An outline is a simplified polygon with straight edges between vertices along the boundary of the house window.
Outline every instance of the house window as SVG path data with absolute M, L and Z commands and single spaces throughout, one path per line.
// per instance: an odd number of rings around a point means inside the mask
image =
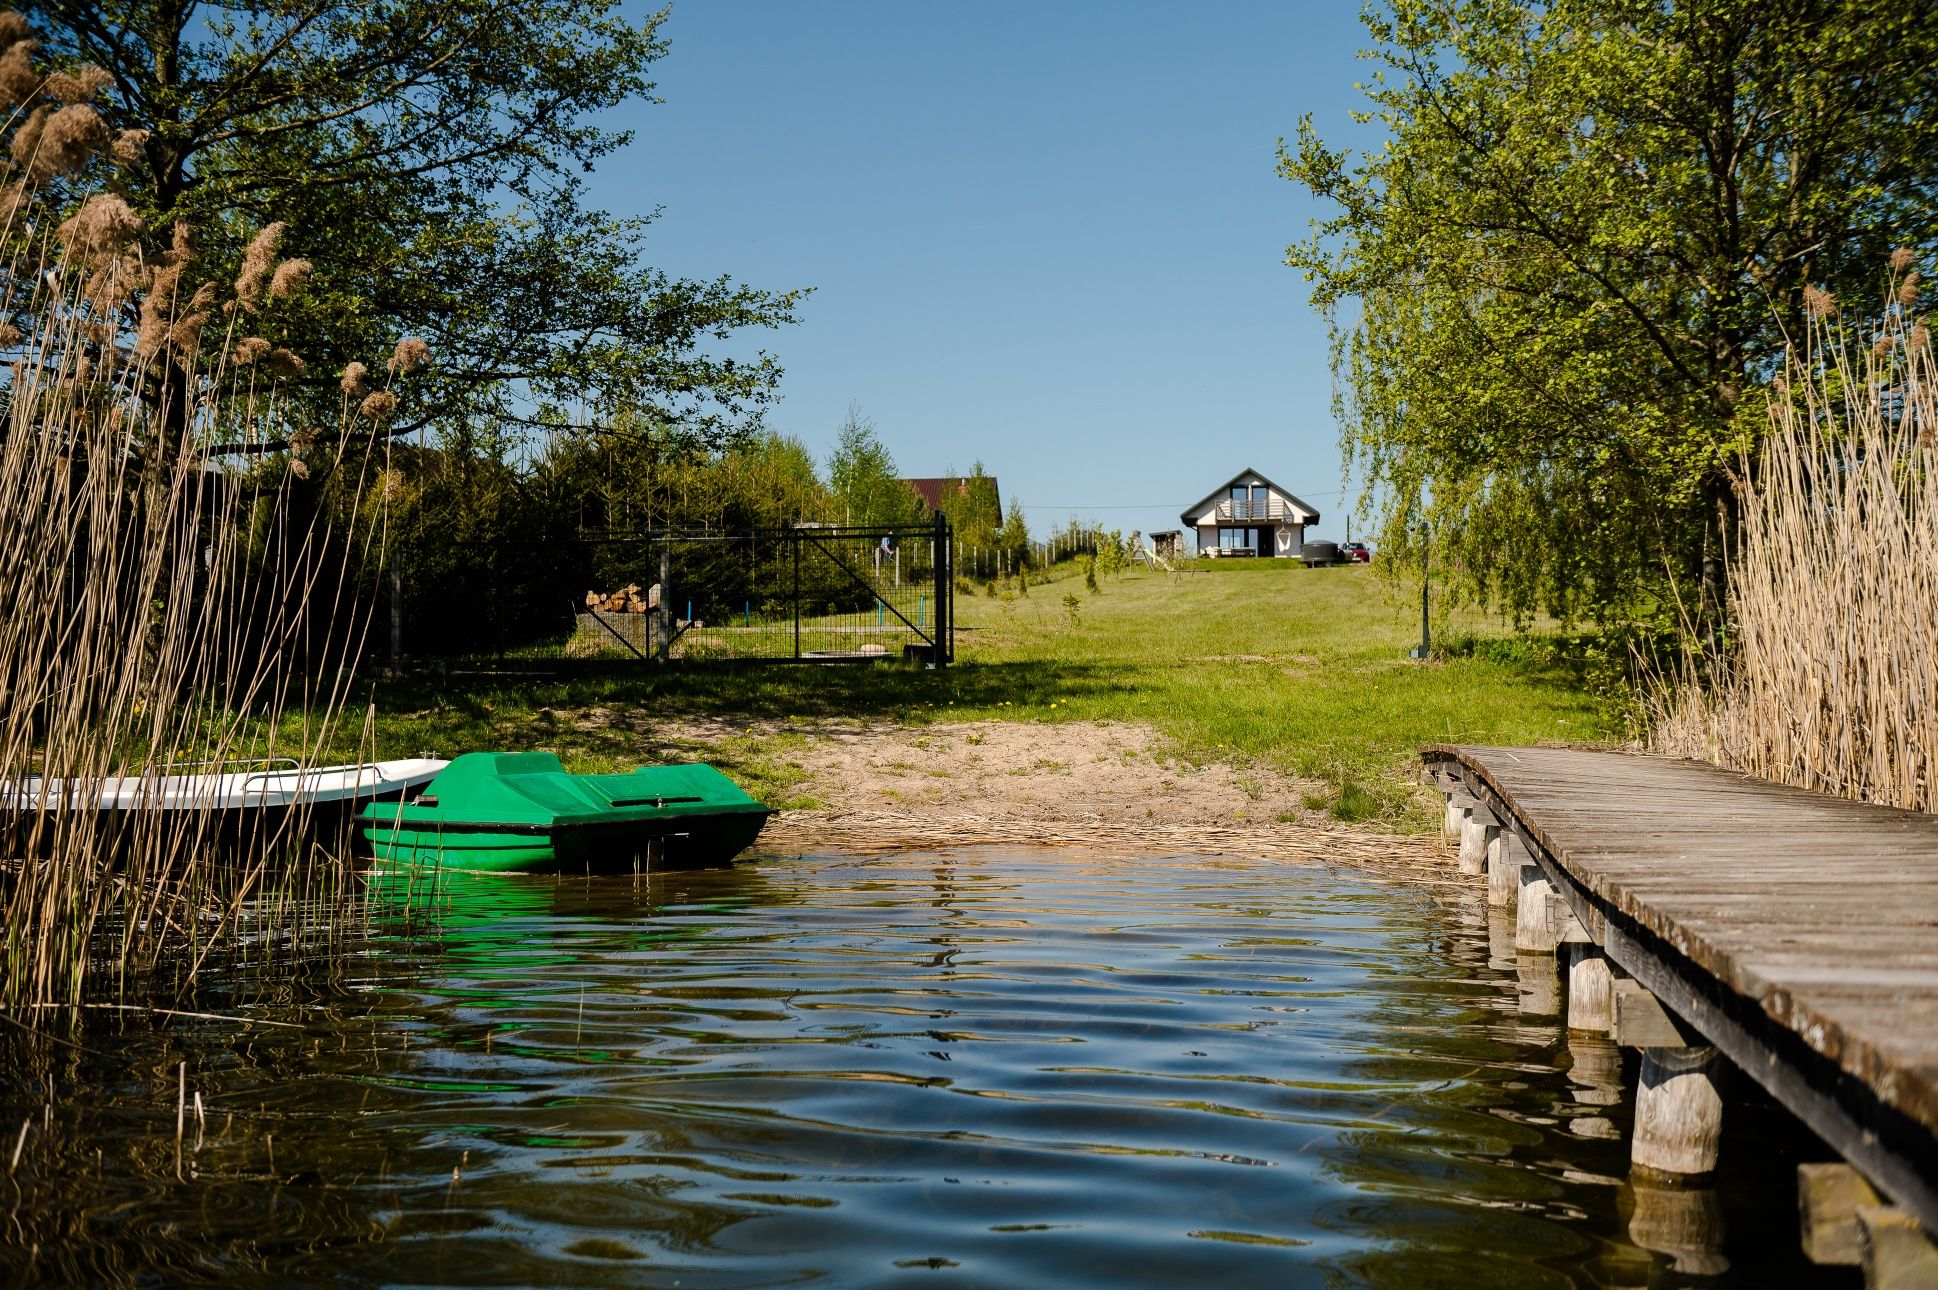
M 1219 546 L 1223 549 L 1235 549 L 1252 548 L 1256 546 L 1256 529 L 1248 527 L 1219 527 Z

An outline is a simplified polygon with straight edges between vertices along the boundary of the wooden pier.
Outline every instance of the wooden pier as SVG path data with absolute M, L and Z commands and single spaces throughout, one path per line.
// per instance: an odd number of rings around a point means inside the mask
M 1719 1077 L 1727 1063 L 1762 1086 L 1843 1156 L 1847 1164 L 1806 1165 L 1799 1180 L 1806 1252 L 1821 1262 L 1863 1263 L 1870 1286 L 1938 1285 L 1938 1058 L 1938 816 L 1862 804 L 1760 781 L 1699 763 L 1570 749 L 1434 746 L 1421 755 L 1446 799 L 1448 840 L 1459 842 L 1461 870 L 1486 879 L 1490 905 L 1513 909 L 1514 948 L 1557 983 L 1570 1029 L 1608 1033 L 1619 1045 L 1642 1049 L 1631 1157 L 1640 1174 L 1692 1176 L 1714 1170 L 1727 1086 Z

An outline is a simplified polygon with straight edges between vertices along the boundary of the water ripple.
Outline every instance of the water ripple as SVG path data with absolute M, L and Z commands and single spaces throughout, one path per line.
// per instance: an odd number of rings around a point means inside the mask
M 33 1268 L 113 1279 L 132 1267 L 268 1282 L 765 1285 L 1301 1284 L 1638 1284 L 1667 1261 L 1627 1240 L 1622 1060 L 1517 1009 L 1517 981 L 1477 906 L 1451 910 L 1410 889 L 1255 861 L 1104 859 L 978 851 L 890 858 L 776 857 L 729 871 L 626 881 L 478 878 L 389 913 L 351 966 L 260 1006 L 305 1028 L 264 1034 L 217 1021 L 133 1034 L 68 1107 L 70 1157 L 22 1164 L 38 1227 Z M 212 1116 L 178 1167 L 173 1160 L 172 1061 L 188 1059 Z M 77 1159 L 99 1165 L 85 1193 L 59 1175 Z

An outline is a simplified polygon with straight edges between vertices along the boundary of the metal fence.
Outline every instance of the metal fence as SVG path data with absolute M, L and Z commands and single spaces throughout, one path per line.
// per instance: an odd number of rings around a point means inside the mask
M 470 594 L 454 598 L 470 621 L 443 618 L 436 623 L 436 643 L 414 652 L 402 632 L 394 634 L 400 654 L 433 655 L 445 661 L 537 662 L 578 660 L 649 664 L 707 660 L 816 661 L 910 658 L 940 668 L 954 659 L 954 557 L 952 533 L 944 516 L 929 524 L 887 527 L 814 525 L 734 531 L 678 530 L 587 536 L 535 552 L 499 543 L 467 560 Z

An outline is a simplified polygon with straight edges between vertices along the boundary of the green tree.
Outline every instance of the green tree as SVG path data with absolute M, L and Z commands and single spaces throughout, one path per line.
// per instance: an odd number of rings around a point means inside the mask
M 833 518 L 842 523 L 858 525 L 894 525 L 919 523 L 924 512 L 921 499 L 908 484 L 899 478 L 893 457 L 879 438 L 873 422 L 864 415 L 858 405 L 851 405 L 828 463 L 828 482 L 832 495 Z
M 992 547 L 1003 518 L 995 479 L 988 474 L 983 463 L 978 459 L 969 475 L 961 478 L 960 488 L 945 491 L 941 501 L 941 509 L 948 518 L 956 539 L 965 547 Z
M 1844 0 L 1393 0 L 1367 17 L 1378 67 L 1361 120 L 1384 129 L 1384 146 L 1357 156 L 1328 145 L 1305 120 L 1279 168 L 1337 209 L 1288 253 L 1332 324 L 1346 456 L 1379 520 L 1383 560 L 1417 560 L 1428 537 L 1457 558 L 1436 563 L 1470 592 L 1514 611 L 1610 618 L 1671 594 L 1721 605 L 1725 545 L 1734 525 L 1730 471 L 1760 423 L 1744 396 L 1769 377 L 1808 309 L 1832 310 L 1836 296 L 1873 297 L 1893 246 L 1933 250 L 1938 28 L 1921 9 Z
M 797 294 L 760 292 L 725 280 L 679 281 L 639 262 L 648 217 L 620 218 L 584 206 L 579 176 L 630 139 L 600 122 L 615 107 L 652 98 L 651 65 L 665 53 L 661 11 L 633 25 L 612 2 L 441 0 L 298 4 L 251 0 L 217 6 L 194 0 L 47 0 L 23 8 L 41 44 L 15 47 L 0 64 L 0 92 L 38 112 L 57 99 L 92 98 L 122 160 L 116 169 L 73 176 L 78 190 L 104 182 L 126 196 L 141 219 L 151 264 L 170 243 L 180 220 L 196 253 L 192 275 L 225 282 L 240 275 L 251 244 L 307 263 L 309 289 L 262 314 L 268 291 L 245 292 L 230 326 L 259 333 L 308 361 L 289 389 L 316 406 L 318 424 L 335 425 L 339 375 L 352 360 L 378 365 L 399 336 L 426 338 L 435 360 L 426 379 L 410 382 L 386 424 L 391 432 L 486 421 L 516 429 L 553 402 L 642 410 L 716 438 L 731 438 L 746 411 L 769 398 L 779 371 L 772 358 L 714 359 L 704 349 L 711 337 L 790 321 Z
M 1019 569 L 1030 562 L 1031 539 L 1027 523 L 1019 499 L 1012 498 L 1002 525 L 997 534 L 994 545 L 1006 555 L 1010 567 Z

